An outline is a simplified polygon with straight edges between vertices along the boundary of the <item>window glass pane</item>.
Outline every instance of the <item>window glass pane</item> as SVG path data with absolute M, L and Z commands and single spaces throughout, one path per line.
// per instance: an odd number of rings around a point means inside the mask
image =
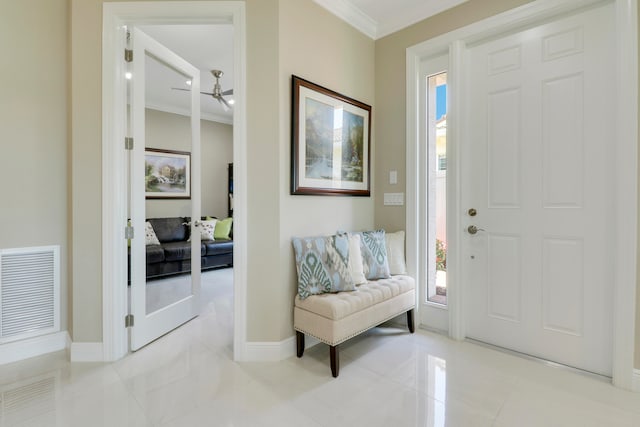
M 447 168 L 446 133 L 447 93 L 447 73 L 443 72 L 428 77 L 427 87 L 428 113 L 428 159 L 427 188 L 429 192 L 427 209 L 428 217 L 427 237 L 428 247 L 428 279 L 427 300 L 431 302 L 446 305 L 447 301 L 446 257 L 447 253 L 446 220 L 446 174 Z

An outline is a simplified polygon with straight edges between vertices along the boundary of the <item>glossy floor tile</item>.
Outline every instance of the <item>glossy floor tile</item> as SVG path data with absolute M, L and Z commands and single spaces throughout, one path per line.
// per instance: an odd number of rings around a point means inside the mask
M 334 380 L 330 374 L 328 349 L 324 344 L 307 349 L 303 357 L 270 363 L 237 363 L 232 360 L 233 322 L 232 269 L 204 273 L 203 282 L 206 303 L 203 315 L 116 363 L 70 363 L 64 351 L 0 367 L 0 426 L 189 426 L 290 426 L 294 427 L 355 426 L 640 426 L 640 395 L 617 389 L 601 379 L 550 366 L 467 342 L 454 342 L 443 336 L 420 330 L 410 335 L 404 328 L 390 325 L 374 329 L 340 346 L 340 376 Z

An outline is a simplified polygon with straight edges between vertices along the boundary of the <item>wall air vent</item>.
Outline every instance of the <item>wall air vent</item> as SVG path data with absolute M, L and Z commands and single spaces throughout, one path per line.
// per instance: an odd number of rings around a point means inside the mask
M 59 246 L 40 247 L 13 249 L 0 249 L 0 343 L 33 337 L 60 331 L 60 287 Z

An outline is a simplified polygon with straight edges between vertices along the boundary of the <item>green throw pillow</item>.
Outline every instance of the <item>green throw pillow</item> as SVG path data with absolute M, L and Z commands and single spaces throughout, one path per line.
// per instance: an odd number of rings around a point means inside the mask
M 222 220 L 218 220 L 215 226 L 214 235 L 215 240 L 230 240 L 230 235 L 232 224 L 233 218 L 227 218 Z

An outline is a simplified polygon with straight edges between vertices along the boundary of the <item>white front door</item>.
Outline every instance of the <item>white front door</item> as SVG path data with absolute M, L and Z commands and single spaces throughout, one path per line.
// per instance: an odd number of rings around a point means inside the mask
M 600 374 L 611 375 L 613 264 L 611 253 L 614 197 L 615 107 L 615 53 L 614 8 L 606 5 L 520 32 L 469 47 L 466 67 L 464 120 L 466 131 L 462 156 L 461 206 L 464 212 L 461 262 L 465 285 L 466 335 L 474 339 Z M 476 216 L 467 215 L 468 209 L 476 209 Z
M 131 242 L 131 312 L 134 316 L 134 325 L 131 331 L 131 348 L 136 350 L 196 316 L 199 310 L 200 280 L 200 232 L 198 226 L 200 215 L 200 81 L 199 70 L 135 27 L 132 32 L 133 59 L 130 100 L 131 116 L 131 133 L 134 139 L 130 165 L 130 216 L 135 235 Z M 145 243 L 145 226 L 146 218 L 182 217 L 190 235 L 197 238 L 190 238 L 190 268 L 188 259 L 166 259 L 167 263 L 181 263 L 186 274 L 166 276 L 147 281 L 147 249 Z M 187 96 L 189 107 L 179 115 L 157 112 L 158 105 L 165 103 L 171 105 L 174 96 Z M 154 193 L 165 192 L 159 199 L 146 197 L 148 188 Z M 185 81 L 190 81 L 190 91 L 174 91 L 172 87 L 185 88 Z M 171 129 L 162 129 L 169 121 L 173 124 Z M 155 270 L 154 275 L 165 272 Z M 152 93 L 150 87 L 160 93 Z M 160 118 L 157 114 L 169 114 Z M 152 85 L 152 81 L 161 83 Z M 183 248 L 179 251 L 189 252 Z

